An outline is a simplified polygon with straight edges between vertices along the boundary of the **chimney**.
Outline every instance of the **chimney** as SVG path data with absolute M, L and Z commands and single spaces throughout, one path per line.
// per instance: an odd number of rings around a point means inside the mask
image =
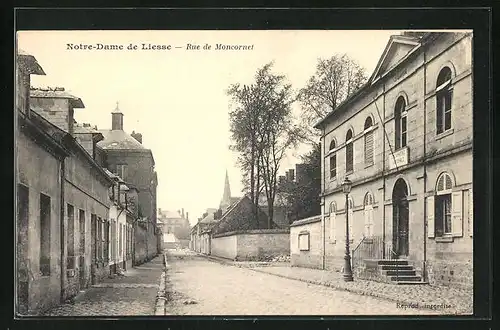
M 290 180 L 293 181 L 294 181 L 295 177 L 295 171 L 294 169 L 290 169 L 289 171 L 290 175 Z
M 112 130 L 123 130 L 123 114 L 120 110 L 118 106 L 118 101 L 117 104 L 116 108 L 112 113 Z
M 184 208 L 182 208 L 182 218 L 186 218 L 183 216 L 185 215 L 184 212 Z
M 131 134 L 132 137 L 140 143 L 142 144 L 142 134 L 138 133 L 137 134 L 134 130 Z

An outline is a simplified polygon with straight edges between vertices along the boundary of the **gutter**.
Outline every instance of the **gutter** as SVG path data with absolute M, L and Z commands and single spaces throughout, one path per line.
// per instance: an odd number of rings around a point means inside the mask
M 425 196 L 427 189 L 427 175 L 426 170 L 427 166 L 427 162 L 423 161 L 423 176 L 424 204 L 423 211 L 424 219 L 423 224 L 424 228 L 423 243 L 423 253 L 422 276 L 422 281 L 425 282 L 427 281 L 426 267 L 427 243 L 427 206 L 427 199 Z M 424 138 L 423 148 L 424 158 L 427 154 L 426 143 L 426 135 L 427 131 L 426 120 L 426 113 L 427 109 L 426 105 L 425 96 L 427 92 L 426 89 L 426 81 L 427 83 L 426 75 L 427 71 L 426 69 L 427 63 L 426 52 L 424 48 L 423 55 L 423 68 L 424 72 L 423 76 L 423 86 L 424 84 L 423 93 L 424 91 L 423 114 L 424 129 L 423 140 Z

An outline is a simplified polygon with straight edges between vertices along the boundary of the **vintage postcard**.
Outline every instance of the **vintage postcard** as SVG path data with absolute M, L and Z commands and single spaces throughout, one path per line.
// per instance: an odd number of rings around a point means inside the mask
M 154 30 L 32 31 L 18 31 L 16 45 L 16 98 L 15 133 L 17 215 L 16 222 L 16 286 L 15 307 L 17 316 L 55 316 L 320 315 L 471 315 L 473 311 L 473 123 L 472 30 Z

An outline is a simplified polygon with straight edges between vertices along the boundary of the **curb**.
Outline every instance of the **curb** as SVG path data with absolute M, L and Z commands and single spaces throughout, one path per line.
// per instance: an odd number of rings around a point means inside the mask
M 363 290 L 352 288 L 348 288 L 330 283 L 325 283 L 320 281 L 310 280 L 288 276 L 274 273 L 263 270 L 256 267 L 246 267 L 242 265 L 238 265 L 229 260 L 225 260 L 206 255 L 199 254 L 205 258 L 224 264 L 234 266 L 240 268 L 245 268 L 257 272 L 270 275 L 297 281 L 318 285 L 325 286 L 334 289 L 338 291 L 344 291 L 353 293 L 365 296 L 369 296 L 386 300 L 393 302 L 405 304 L 414 304 L 416 301 L 403 298 L 396 298 L 391 295 L 387 295 L 376 292 Z M 468 312 L 457 310 L 452 313 L 441 315 L 460 315 Z M 418 309 L 425 310 L 431 310 L 435 311 L 435 309 L 429 308 L 424 306 L 424 307 Z
M 166 290 L 166 277 L 167 263 L 166 254 L 163 254 L 163 261 L 164 269 L 160 277 L 159 287 L 158 288 L 158 292 L 156 296 L 156 299 L 154 315 L 158 316 L 162 315 L 161 316 L 165 315 L 167 298 L 168 296 Z

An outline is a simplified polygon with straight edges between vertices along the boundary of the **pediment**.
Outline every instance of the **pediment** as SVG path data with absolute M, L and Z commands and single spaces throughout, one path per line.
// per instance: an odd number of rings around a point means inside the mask
M 392 68 L 402 60 L 415 48 L 419 45 L 418 39 L 414 38 L 405 37 L 399 36 L 392 36 L 389 41 L 381 57 L 372 77 L 372 82 L 376 81 L 376 80 L 381 77 L 386 73 L 393 69 Z

